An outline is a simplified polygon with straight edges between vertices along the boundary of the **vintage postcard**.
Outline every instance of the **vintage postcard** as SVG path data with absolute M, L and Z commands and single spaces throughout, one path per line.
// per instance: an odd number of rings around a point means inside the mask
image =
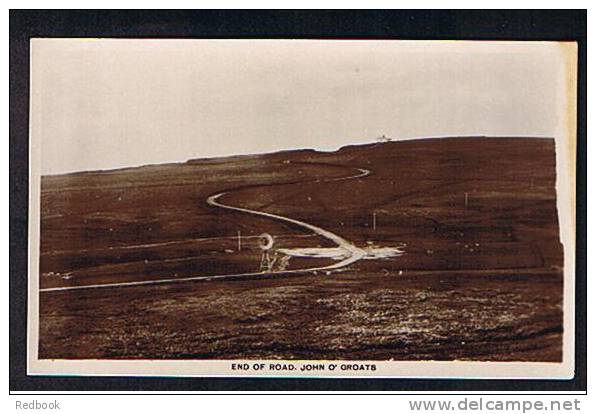
M 334 377 L 514 378 L 572 379 L 574 370 L 575 167 L 577 46 L 573 42 L 497 41 L 102 39 L 38 39 L 31 39 L 30 174 L 30 251 L 28 337 L 28 374 L 73 375 Z

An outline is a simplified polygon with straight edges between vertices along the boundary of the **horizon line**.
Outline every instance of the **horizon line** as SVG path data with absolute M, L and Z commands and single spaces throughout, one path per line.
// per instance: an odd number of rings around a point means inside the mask
M 556 139 L 552 136 L 518 135 L 511 136 L 507 135 L 465 135 L 445 136 L 441 135 L 433 136 L 424 136 L 397 138 L 387 137 L 382 135 L 371 141 L 351 143 L 344 144 L 334 149 L 328 150 L 317 149 L 312 147 L 306 148 L 293 148 L 274 150 L 267 152 L 243 153 L 210 156 L 197 158 L 188 158 L 184 160 L 167 161 L 159 163 L 151 163 L 101 169 L 81 170 L 70 171 L 45 174 L 40 174 L 40 177 L 53 177 L 80 174 L 91 174 L 106 173 L 150 167 L 177 164 L 186 164 L 192 161 L 205 160 L 204 161 L 224 158 L 243 157 L 258 156 L 275 154 L 283 152 L 300 151 L 312 151 L 324 153 L 331 153 L 339 151 L 344 148 L 352 146 L 360 146 L 374 144 L 382 144 L 395 143 L 403 141 L 408 141 L 438 139 L 461 139 L 478 138 L 501 139 Z M 388 139 L 386 141 L 376 141 L 382 138 Z

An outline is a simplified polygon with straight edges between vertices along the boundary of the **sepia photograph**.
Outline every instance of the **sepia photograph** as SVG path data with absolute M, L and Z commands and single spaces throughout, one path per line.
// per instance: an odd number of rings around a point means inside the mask
M 577 48 L 576 42 L 395 40 L 35 38 L 30 40 L 30 156 L 28 372 L 33 375 L 507 378 L 566 379 L 574 376 L 575 207 Z

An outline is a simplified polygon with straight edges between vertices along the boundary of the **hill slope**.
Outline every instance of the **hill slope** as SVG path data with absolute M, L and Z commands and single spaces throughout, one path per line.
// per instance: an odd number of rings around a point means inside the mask
M 385 143 L 345 147 L 335 152 L 289 151 L 271 154 L 190 161 L 186 163 L 46 177 L 42 179 L 41 287 L 53 287 L 258 271 L 260 255 L 255 237 L 265 231 L 275 235 L 278 247 L 328 247 L 327 241 L 290 225 L 207 206 L 206 197 L 219 191 L 231 190 L 225 197 L 225 203 L 291 217 L 328 229 L 360 246 L 405 246 L 406 254 L 392 259 L 360 261 L 340 273 L 282 278 L 176 284 L 160 286 L 47 293 L 41 296 L 40 358 L 227 358 L 250 357 L 268 358 L 457 359 L 556 361 L 561 359 L 562 310 L 562 248 L 559 242 L 556 205 L 554 141 L 549 139 L 505 138 L 449 138 Z M 356 168 L 370 169 L 371 176 L 349 181 L 325 181 L 347 175 Z M 290 268 L 305 268 L 328 259 L 291 259 Z M 237 245 L 237 231 L 243 236 L 241 250 Z

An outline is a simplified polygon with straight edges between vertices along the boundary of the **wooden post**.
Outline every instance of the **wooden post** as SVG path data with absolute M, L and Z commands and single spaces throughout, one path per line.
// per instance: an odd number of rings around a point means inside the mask
M 373 212 L 373 231 L 376 231 L 376 212 Z
M 240 252 L 242 247 L 241 244 L 241 234 L 240 230 L 238 230 L 237 235 L 238 248 L 238 252 Z

